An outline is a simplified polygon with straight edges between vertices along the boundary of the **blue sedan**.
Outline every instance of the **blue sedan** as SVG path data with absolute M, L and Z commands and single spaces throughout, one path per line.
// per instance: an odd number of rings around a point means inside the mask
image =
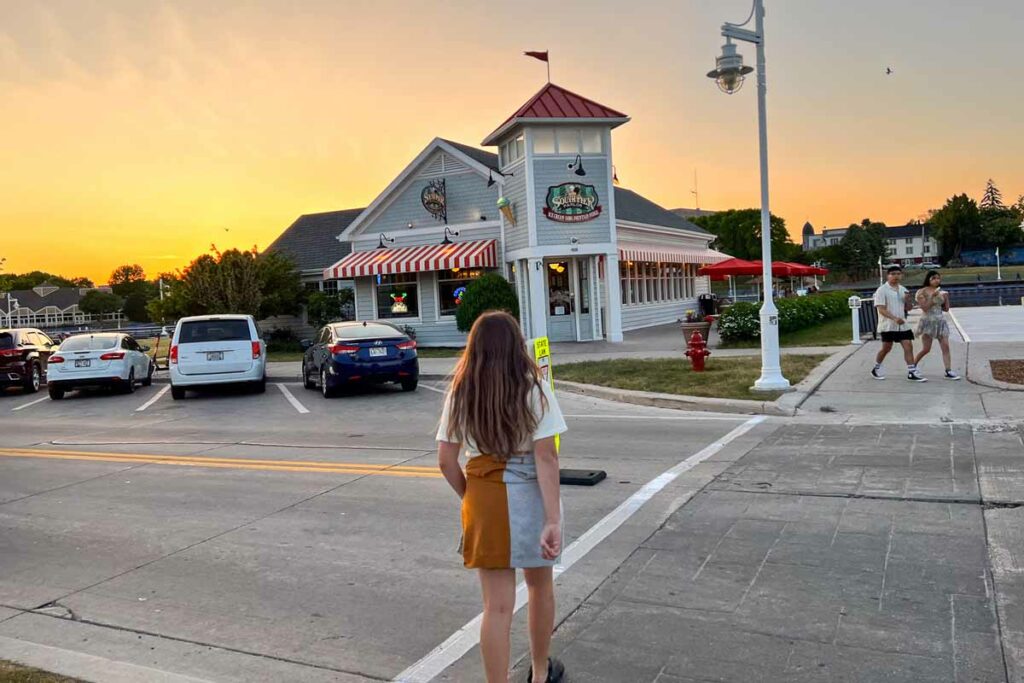
M 399 383 L 404 391 L 414 391 L 418 384 L 419 368 L 415 340 L 390 323 L 378 321 L 331 323 L 321 328 L 315 340 L 304 340 L 305 349 L 302 368 L 304 386 L 308 389 L 319 388 L 325 398 L 331 398 L 344 388 L 363 383 Z

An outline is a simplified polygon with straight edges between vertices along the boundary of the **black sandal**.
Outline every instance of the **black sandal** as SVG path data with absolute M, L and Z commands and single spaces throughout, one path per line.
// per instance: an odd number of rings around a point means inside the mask
M 564 676 L 564 666 L 558 659 L 552 658 L 548 658 L 548 672 L 546 680 L 546 683 L 562 683 Z M 528 672 L 527 683 L 532 683 L 533 679 L 532 665 Z

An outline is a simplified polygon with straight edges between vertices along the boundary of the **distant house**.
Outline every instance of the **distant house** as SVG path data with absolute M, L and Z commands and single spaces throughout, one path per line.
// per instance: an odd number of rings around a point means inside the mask
M 927 224 L 910 224 L 902 226 L 890 226 L 885 229 L 886 247 L 885 259 L 889 262 L 904 265 L 938 260 L 941 252 L 939 242 L 931 236 L 931 226 Z M 803 228 L 802 247 L 805 252 L 828 246 L 839 245 L 849 228 L 825 228 L 817 235 L 814 228 L 808 221 Z
M 99 317 L 81 312 L 79 305 L 85 294 L 93 289 L 106 292 L 111 292 L 109 285 L 92 288 L 63 287 L 46 282 L 31 289 L 0 292 L 0 323 L 12 327 L 56 328 L 106 322 L 117 323 L 123 318 L 120 312 Z
M 673 209 L 670 209 L 671 212 L 685 219 L 689 220 L 694 218 L 715 215 L 716 211 L 696 209 L 686 208 L 677 208 Z

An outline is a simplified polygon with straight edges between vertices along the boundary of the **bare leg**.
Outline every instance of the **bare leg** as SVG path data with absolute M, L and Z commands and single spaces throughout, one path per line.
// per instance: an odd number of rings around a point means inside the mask
M 908 366 L 914 364 L 914 360 L 913 345 L 911 341 L 907 340 L 900 341 L 902 347 L 905 361 Z
M 885 358 L 891 350 L 893 346 L 893 342 L 889 341 L 890 342 L 882 342 L 881 348 L 876 356 L 876 364 L 881 365 Z
M 508 683 L 508 678 L 510 659 L 510 633 L 515 600 L 515 569 L 479 569 L 479 574 L 483 597 L 483 617 L 480 632 L 480 645 L 487 683 Z
M 553 586 L 553 573 L 551 567 L 523 569 L 529 593 L 528 615 L 533 673 L 533 681 L 541 683 L 547 679 L 548 663 L 555 613 L 555 602 Z
M 922 335 L 922 348 L 913 361 L 915 365 L 920 363 L 924 356 L 925 356 L 930 352 L 933 341 L 932 337 L 928 335 Z
M 941 350 L 944 364 L 946 370 L 951 370 L 951 355 L 949 342 L 947 337 L 940 337 L 939 340 Z

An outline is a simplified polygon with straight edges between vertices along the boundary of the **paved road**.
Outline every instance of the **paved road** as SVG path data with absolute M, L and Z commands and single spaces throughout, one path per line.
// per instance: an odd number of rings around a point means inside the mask
M 259 396 L 227 391 L 173 402 L 158 384 L 129 396 L 74 394 L 60 403 L 9 393 L 0 402 L 0 654 L 7 639 L 59 648 L 75 662 L 74 652 L 215 681 L 389 680 L 431 651 L 479 612 L 478 587 L 455 553 L 459 517 L 455 500 L 434 469 L 433 429 L 443 395 L 426 387 L 411 395 L 385 388 L 329 401 L 294 384 L 282 384 Z M 737 427 L 746 417 L 683 414 L 611 404 L 567 394 L 561 399 L 570 427 L 563 454 L 565 467 L 605 468 L 610 478 L 596 488 L 566 488 L 567 542 L 572 542 L 652 479 Z M 567 614 L 709 476 L 698 469 L 676 483 L 563 576 L 563 612 Z
M 963 340 L 971 343 L 1000 342 L 1024 342 L 1024 306 L 1009 306 L 961 308 L 952 311 L 955 325 Z

